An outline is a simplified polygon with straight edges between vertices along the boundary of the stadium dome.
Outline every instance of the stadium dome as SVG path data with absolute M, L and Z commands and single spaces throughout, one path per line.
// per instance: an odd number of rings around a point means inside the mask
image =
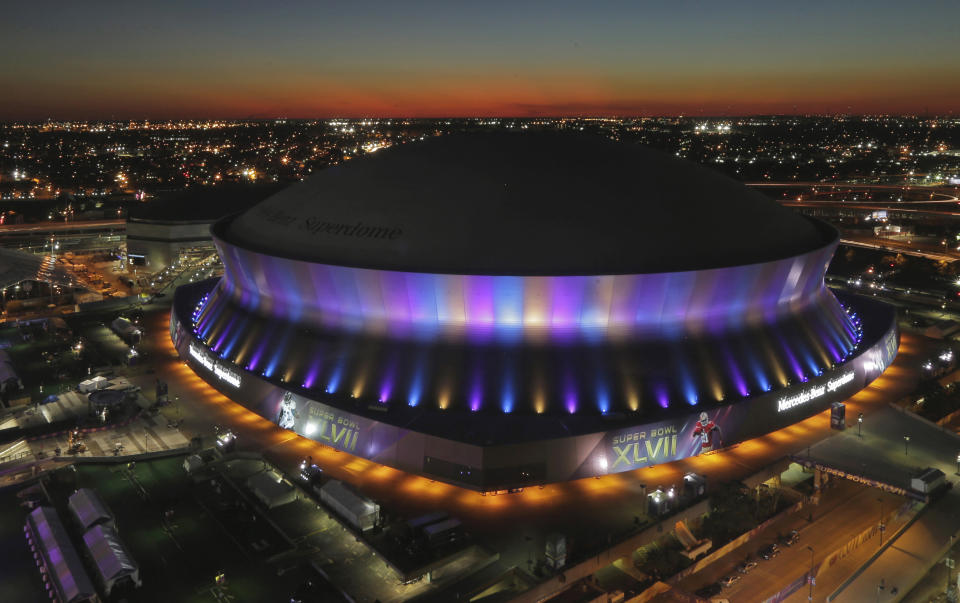
M 840 237 L 833 227 L 794 213 L 719 173 L 646 148 L 595 137 L 554 133 L 486 133 L 448 136 L 405 144 L 345 163 L 272 195 L 247 211 L 218 220 L 211 231 L 225 270 L 222 278 L 181 287 L 175 294 L 170 333 L 179 352 L 209 384 L 285 428 L 364 458 L 475 489 L 511 487 L 642 467 L 709 451 L 794 423 L 846 398 L 880 374 L 896 354 L 899 337 L 891 308 L 868 299 L 835 296 L 823 279 Z
M 490 133 L 444 136 L 390 148 L 327 170 L 268 198 L 233 221 L 223 236 L 235 243 L 273 255 L 346 266 L 432 273 L 506 275 L 632 274 L 706 269 L 783 259 L 821 247 L 836 238 L 832 230 L 799 215 L 713 170 L 637 145 L 627 145 L 596 136 L 555 133 Z

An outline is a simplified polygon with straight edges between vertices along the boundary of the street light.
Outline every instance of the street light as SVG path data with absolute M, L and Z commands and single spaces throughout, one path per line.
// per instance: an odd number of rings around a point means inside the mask
M 813 600 L 814 574 L 814 549 L 810 546 L 805 547 L 810 551 L 811 558 L 810 567 L 810 572 L 808 580 L 809 584 L 808 602 Z
M 858 415 L 858 437 L 862 437 L 861 431 L 863 420 L 864 415 L 861 411 Z M 960 469 L 957 470 L 960 471 Z
M 955 568 L 955 563 L 952 554 L 954 535 L 950 534 L 950 546 L 946 557 L 944 561 L 947 570 L 947 574 L 946 587 L 945 594 L 949 595 L 951 580 L 951 569 Z
M 882 547 L 883 541 L 883 534 L 884 530 L 883 519 L 883 501 L 882 497 L 878 497 L 878 501 L 880 504 L 880 518 L 879 525 L 880 543 L 880 547 Z
M 909 435 L 905 436 L 904 435 L 905 449 L 905 455 L 908 455 L 908 447 L 910 439 Z
M 960 453 L 958 453 L 957 458 L 957 475 L 960 475 Z

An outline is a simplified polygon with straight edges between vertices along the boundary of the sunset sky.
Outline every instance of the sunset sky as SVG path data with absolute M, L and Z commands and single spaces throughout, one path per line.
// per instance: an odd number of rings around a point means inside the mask
M 960 1 L 771 2 L 720 1 L 546 2 L 534 6 L 523 2 L 282 1 L 168 2 L 18 2 L 5 5 L 0 16 L 0 120 L 34 119 L 228 117 L 629 115 L 791 113 L 960 112 Z

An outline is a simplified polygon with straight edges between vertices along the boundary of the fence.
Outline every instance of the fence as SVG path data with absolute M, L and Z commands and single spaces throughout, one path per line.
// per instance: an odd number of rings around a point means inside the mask
M 724 545 L 668 579 L 666 582 L 673 585 L 725 556 L 740 546 L 750 541 L 772 524 L 780 519 L 798 511 L 804 507 L 802 499 L 788 508 Z

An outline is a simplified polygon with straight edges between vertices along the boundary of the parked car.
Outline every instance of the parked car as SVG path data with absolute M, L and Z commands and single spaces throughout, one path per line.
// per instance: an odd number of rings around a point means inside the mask
M 747 559 L 739 564 L 735 569 L 741 574 L 747 574 L 756 567 L 757 567 L 758 563 L 751 559 Z
M 722 587 L 727 588 L 735 584 L 741 579 L 741 575 L 735 573 L 727 576 L 721 579 L 720 583 Z
M 780 554 L 780 550 L 777 544 L 771 544 L 763 549 L 759 552 L 760 557 L 765 560 L 769 560 L 776 556 Z
M 782 544 L 786 546 L 791 546 L 799 541 L 799 534 L 797 530 L 793 530 L 781 539 Z
M 695 593 L 695 595 L 701 598 L 708 599 L 714 597 L 722 592 L 722 587 L 720 583 L 713 583 L 698 589 Z

